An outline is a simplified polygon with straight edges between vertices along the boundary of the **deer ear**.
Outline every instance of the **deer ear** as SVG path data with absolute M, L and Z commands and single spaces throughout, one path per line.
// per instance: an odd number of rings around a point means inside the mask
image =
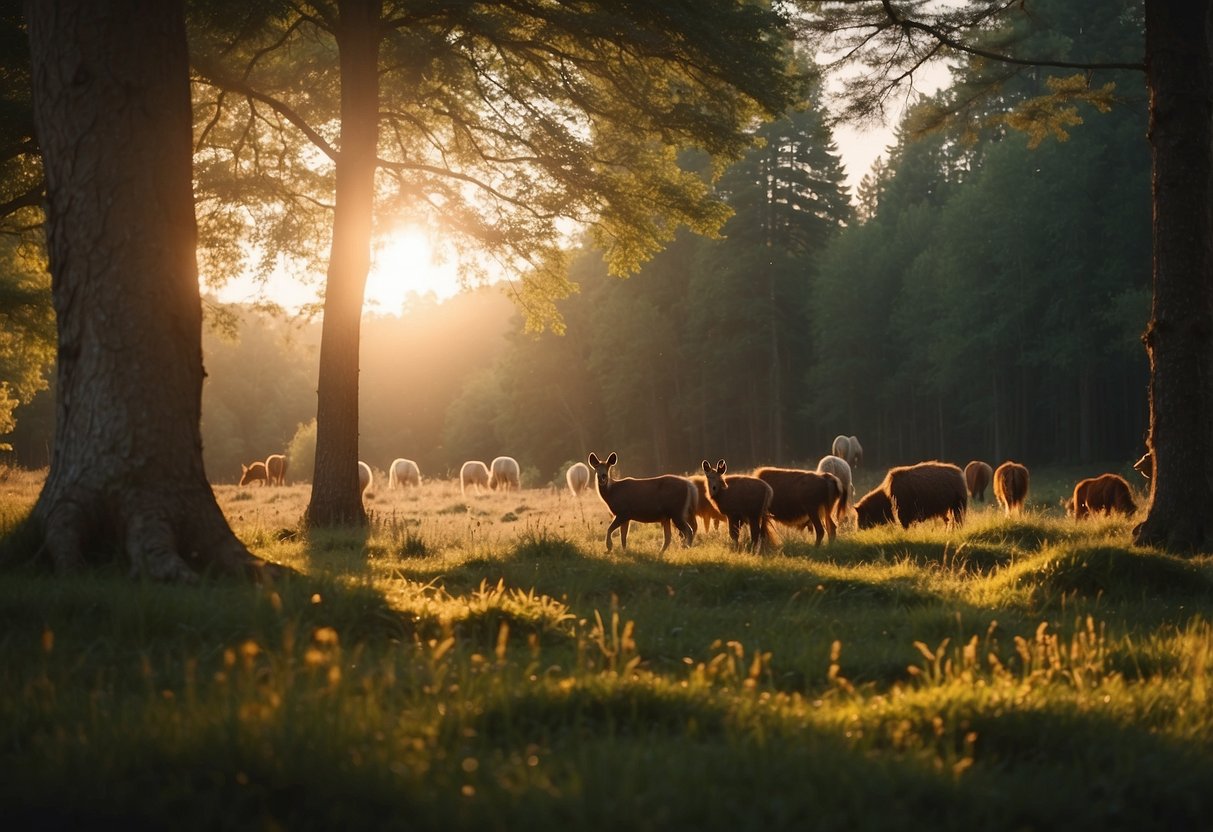
M 618 459 L 617 454 L 613 451 L 608 457 L 606 464 L 609 466 L 613 466 L 617 463 Z
M 727 471 L 727 467 L 726 463 L 724 459 L 720 459 L 717 464 L 716 469 L 718 473 L 723 474 Z
M 591 452 L 588 457 L 588 461 L 591 467 L 596 467 L 601 463 L 595 453 Z
M 705 472 L 710 472 L 712 469 L 708 461 L 704 459 L 701 464 L 702 468 Z

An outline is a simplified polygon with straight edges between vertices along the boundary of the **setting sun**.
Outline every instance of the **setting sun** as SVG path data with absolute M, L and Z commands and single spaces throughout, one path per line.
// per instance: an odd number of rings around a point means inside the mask
M 446 300 L 461 290 L 455 262 L 438 258 L 426 232 L 408 225 L 396 231 L 376 247 L 366 288 L 366 303 L 368 308 L 387 313 L 398 313 L 409 293 L 421 295 L 432 293 L 440 300 Z

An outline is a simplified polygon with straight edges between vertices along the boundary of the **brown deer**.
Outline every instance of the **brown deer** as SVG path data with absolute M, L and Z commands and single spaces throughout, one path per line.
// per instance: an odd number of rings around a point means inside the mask
M 703 530 L 714 530 L 723 523 L 727 524 L 727 519 L 716 507 L 711 501 L 708 492 L 707 478 L 701 475 L 690 476 L 697 490 L 697 502 L 695 510 L 696 517 L 703 525 Z
M 593 453 L 588 456 L 589 465 L 595 476 L 599 495 L 614 517 L 606 533 L 606 549 L 611 552 L 613 532 L 619 528 L 622 548 L 626 550 L 630 522 L 661 523 L 664 533 L 664 544 L 659 552 L 664 553 L 671 541 L 671 524 L 678 528 L 686 546 L 691 546 L 696 529 L 695 510 L 697 495 L 694 484 L 685 477 L 666 475 L 648 478 L 623 478 L 616 480 L 611 478 L 610 470 L 618 461 L 617 454 L 612 451 L 604 462 Z
M 766 544 L 773 541 L 772 536 L 770 508 L 773 497 L 773 491 L 770 485 L 757 477 L 742 475 L 726 475 L 727 467 L 726 461 L 721 459 L 714 468 L 704 459 L 701 464 L 706 477 L 707 492 L 710 501 L 720 513 L 726 517 L 730 535 L 736 549 L 740 549 L 739 533 L 743 522 L 748 524 L 750 532 L 749 550 L 760 554 Z

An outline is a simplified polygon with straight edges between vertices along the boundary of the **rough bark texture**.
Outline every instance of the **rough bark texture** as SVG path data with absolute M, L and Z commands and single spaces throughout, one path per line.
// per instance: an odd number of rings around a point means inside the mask
M 376 0 L 341 0 L 337 36 L 341 74 L 341 127 L 340 150 L 336 166 L 336 192 L 333 235 L 324 306 L 319 367 L 316 453 L 312 495 L 306 516 L 310 525 L 321 526 L 360 524 L 367 522 L 358 480 L 358 389 L 360 322 L 370 259 L 371 229 L 378 134 L 378 63 L 380 2 Z
M 1147 74 L 1150 93 L 1150 139 L 1153 157 L 1154 248 L 1152 317 L 1144 337 L 1151 366 L 1149 447 L 1154 461 L 1151 504 L 1147 518 L 1135 531 L 1135 542 L 1179 552 L 1213 551 L 1213 372 L 1213 213 L 1210 201 L 1210 177 L 1213 172 L 1213 55 L 1209 46 L 1213 41 L 1209 0 L 1148 0 L 1146 7 Z
M 26 4 L 31 49 L 36 124 L 47 178 L 47 232 L 58 333 L 56 428 L 50 472 L 32 515 L 45 537 L 42 551 L 60 572 L 125 553 L 134 572 L 159 579 L 191 580 L 204 569 L 261 576 L 266 567 L 232 535 L 203 471 L 199 430 L 202 386 L 201 312 L 195 255 L 196 232 L 191 179 L 191 119 L 182 4 L 156 0 L 97 3 L 92 0 L 32 0 Z

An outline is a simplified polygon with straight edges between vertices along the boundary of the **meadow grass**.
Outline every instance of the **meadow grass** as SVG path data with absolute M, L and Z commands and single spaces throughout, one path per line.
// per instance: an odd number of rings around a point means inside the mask
M 365 530 L 302 531 L 307 487 L 214 489 L 235 530 L 255 553 L 297 569 L 301 576 L 266 588 L 221 580 L 181 588 L 134 582 L 116 567 L 64 578 L 20 566 L 0 581 L 0 796 L 13 827 L 356 828 L 813 829 L 1206 829 L 1213 809 L 1213 560 L 1181 559 L 1128 545 L 1133 520 L 1070 521 L 1049 497 L 1015 519 L 978 505 L 962 527 L 845 529 L 832 545 L 783 528 L 781 548 L 763 556 L 734 552 L 723 532 L 702 532 L 693 547 L 659 554 L 660 528 L 634 525 L 628 550 L 604 548 L 607 512 L 596 496 L 546 490 L 464 496 L 449 482 L 371 496 L 372 524 Z M 10 532 L 36 497 L 38 476 L 10 471 L 0 478 L 0 525 Z

